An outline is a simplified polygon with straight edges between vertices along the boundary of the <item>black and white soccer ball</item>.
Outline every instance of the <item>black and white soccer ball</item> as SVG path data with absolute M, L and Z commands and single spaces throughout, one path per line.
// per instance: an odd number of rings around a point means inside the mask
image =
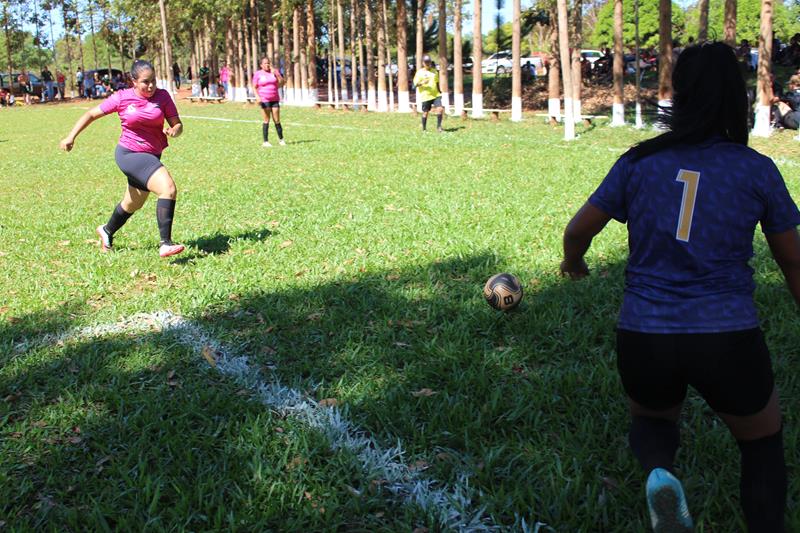
M 483 294 L 490 306 L 496 309 L 506 311 L 512 309 L 518 305 L 522 299 L 523 295 L 522 285 L 517 277 L 509 273 L 500 273 L 489 278 L 484 287 Z

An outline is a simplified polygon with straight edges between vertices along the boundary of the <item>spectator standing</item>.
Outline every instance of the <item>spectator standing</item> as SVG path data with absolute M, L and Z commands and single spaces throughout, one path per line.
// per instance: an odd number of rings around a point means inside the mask
M 42 96 L 42 101 L 50 101 L 54 100 L 54 79 L 52 74 L 46 65 L 41 72 L 41 78 L 44 85 Z
M 33 93 L 29 75 L 24 68 L 18 76 L 17 80 L 23 92 L 25 105 L 30 105 L 32 101 L 31 99 L 32 91 Z
M 59 97 L 62 102 L 65 98 L 65 75 L 59 70 L 57 70 L 56 75 L 56 80 L 59 93 Z
M 224 97 L 229 100 L 231 99 L 229 89 L 230 91 L 230 81 L 231 71 L 226 61 L 220 69 L 219 74 L 219 78 L 224 90 Z
M 174 62 L 172 66 L 173 76 L 176 85 L 176 89 L 180 91 L 181 78 L 180 80 L 181 70 L 177 62 Z
M 203 66 L 199 70 L 199 75 L 201 86 L 201 95 L 205 96 L 209 96 L 208 92 L 210 75 L 210 71 L 208 67 L 208 63 L 204 62 Z

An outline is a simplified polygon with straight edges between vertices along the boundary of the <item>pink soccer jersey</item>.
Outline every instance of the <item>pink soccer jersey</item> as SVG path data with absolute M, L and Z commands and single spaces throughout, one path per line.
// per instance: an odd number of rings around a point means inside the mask
M 118 112 L 123 129 L 118 143 L 131 151 L 151 153 L 158 156 L 168 145 L 167 138 L 163 131 L 165 119 L 178 116 L 178 111 L 169 93 L 162 89 L 157 89 L 153 96 L 149 98 L 138 96 L 132 87 L 115 93 L 100 104 L 100 109 L 106 114 Z
M 262 102 L 276 102 L 280 101 L 277 77 L 273 74 L 259 69 L 254 75 L 252 80 L 252 84 Z

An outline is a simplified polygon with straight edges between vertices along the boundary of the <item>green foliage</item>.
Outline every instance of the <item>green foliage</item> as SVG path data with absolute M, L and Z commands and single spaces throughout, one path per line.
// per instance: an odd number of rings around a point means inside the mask
M 639 5 L 639 34 L 641 46 L 646 47 L 657 47 L 659 42 L 659 0 L 640 0 Z M 614 26 L 613 15 L 614 2 L 609 0 L 600 10 L 596 24 L 588 41 L 597 47 L 604 46 L 613 47 L 613 30 Z M 634 46 L 635 40 L 635 20 L 634 5 L 632 1 L 624 1 L 623 6 L 623 36 L 624 46 Z M 673 2 L 672 7 L 672 31 L 673 39 L 684 40 L 685 28 L 685 13 L 679 5 Z
M 760 32 L 760 20 L 761 0 L 737 0 L 737 42 L 747 38 L 751 44 L 757 43 Z M 783 0 L 774 1 L 773 28 L 776 36 L 785 42 L 795 33 L 800 31 L 800 5 L 796 2 L 789 2 L 788 6 Z M 721 39 L 724 34 L 723 24 L 724 18 L 724 0 L 710 0 L 709 11 L 709 39 Z M 692 6 L 687 12 L 686 23 L 686 35 L 697 36 L 699 24 L 699 11 L 696 6 Z

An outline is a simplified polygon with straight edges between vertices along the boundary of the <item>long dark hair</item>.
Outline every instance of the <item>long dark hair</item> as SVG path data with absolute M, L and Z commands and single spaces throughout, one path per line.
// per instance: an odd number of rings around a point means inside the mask
M 154 72 L 155 70 L 152 64 L 145 60 L 137 60 L 133 62 L 130 72 L 131 76 L 134 80 L 138 80 L 140 74 L 145 70 L 150 70 Z
M 733 50 L 730 46 L 720 42 L 709 42 L 685 48 L 679 56 L 672 75 L 673 95 L 671 108 L 662 109 L 663 115 L 660 122 L 668 131 L 656 137 L 637 144 L 627 153 L 635 160 L 679 144 L 694 144 L 704 141 L 713 136 L 719 136 L 746 146 L 748 141 L 748 102 L 746 86 Z

